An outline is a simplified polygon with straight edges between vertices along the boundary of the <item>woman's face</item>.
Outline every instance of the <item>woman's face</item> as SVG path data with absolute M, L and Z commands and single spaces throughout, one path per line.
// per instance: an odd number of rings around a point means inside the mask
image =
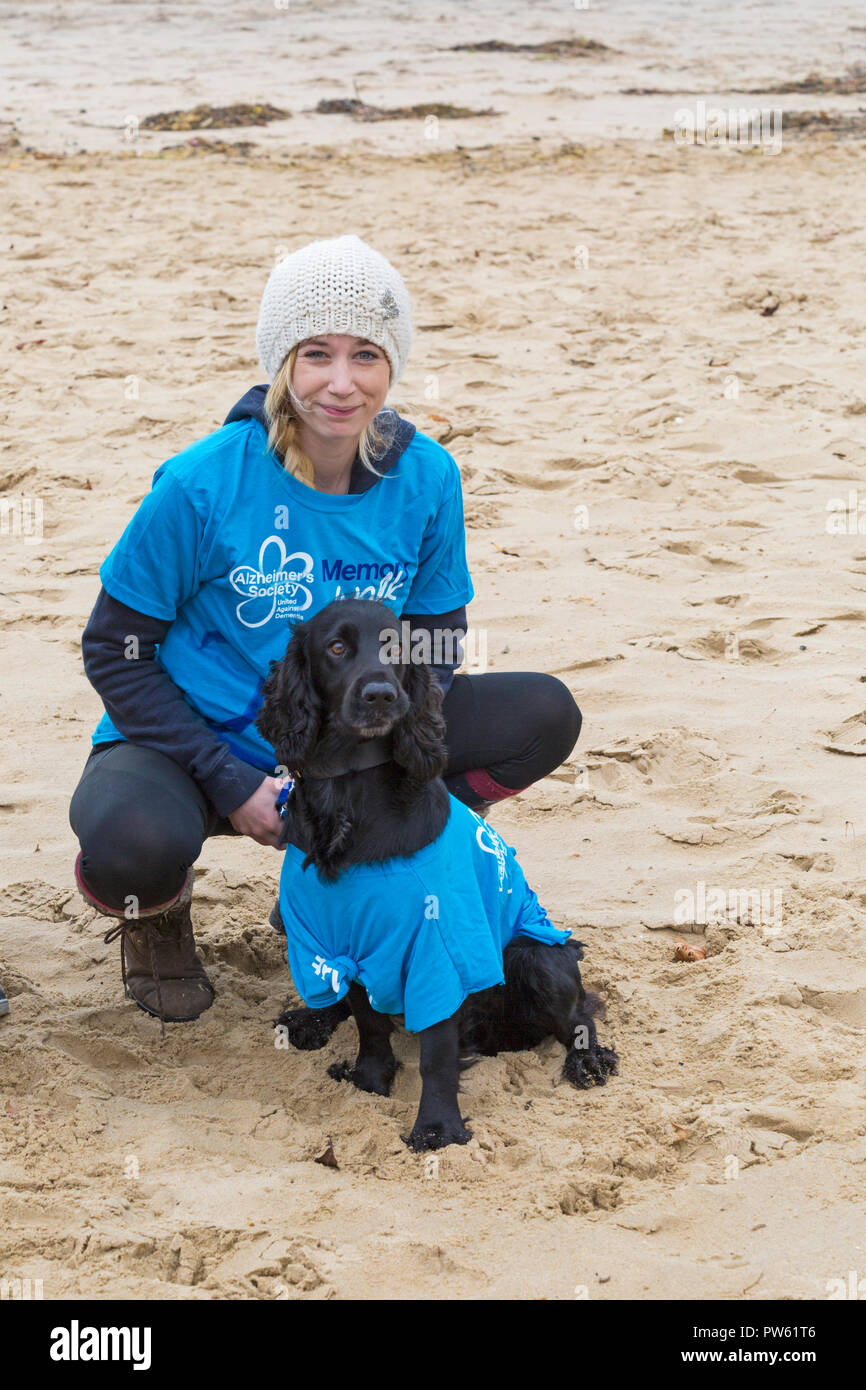
M 381 348 L 363 339 L 348 335 L 327 335 L 306 340 L 299 345 L 292 377 L 292 388 L 309 409 L 301 417 L 303 427 L 322 439 L 359 439 L 364 429 L 384 406 L 390 379 L 390 366 L 387 356 Z

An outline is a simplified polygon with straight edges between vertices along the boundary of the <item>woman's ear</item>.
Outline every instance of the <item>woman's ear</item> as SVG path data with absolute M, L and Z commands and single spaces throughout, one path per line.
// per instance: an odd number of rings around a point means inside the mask
M 278 763 L 291 771 L 302 770 L 319 739 L 321 715 L 321 704 L 313 686 L 308 651 L 308 624 L 300 623 L 295 628 L 282 662 L 273 662 L 263 690 L 263 705 L 255 726 L 274 749 Z
M 446 725 L 441 713 L 442 691 L 426 664 L 409 662 L 403 687 L 410 701 L 410 709 L 393 730 L 392 758 L 417 782 L 425 783 L 443 774 L 447 761 L 447 749 L 445 743 Z

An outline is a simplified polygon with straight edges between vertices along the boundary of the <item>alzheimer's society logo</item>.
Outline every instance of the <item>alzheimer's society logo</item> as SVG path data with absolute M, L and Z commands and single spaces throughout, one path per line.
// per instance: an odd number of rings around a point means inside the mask
M 246 628 L 262 627 L 274 617 L 278 619 L 297 616 L 312 605 L 313 559 L 308 553 L 298 551 L 289 555 L 283 539 L 273 534 L 264 540 L 260 549 L 257 568 L 247 565 L 238 566 L 229 574 L 229 580 L 236 592 L 243 596 L 243 601 L 236 606 L 236 617 Z

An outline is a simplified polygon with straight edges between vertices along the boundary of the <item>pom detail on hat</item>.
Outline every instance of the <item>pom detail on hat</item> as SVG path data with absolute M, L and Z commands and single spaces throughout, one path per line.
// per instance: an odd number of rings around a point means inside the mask
M 315 241 L 288 255 L 272 271 L 263 293 L 256 334 L 257 351 L 269 381 L 273 380 L 289 351 L 304 339 L 331 334 L 347 334 L 368 340 L 384 350 L 392 368 L 391 385 L 397 381 L 406 366 L 412 340 L 411 307 L 408 292 L 400 274 L 383 255 L 353 234 Z

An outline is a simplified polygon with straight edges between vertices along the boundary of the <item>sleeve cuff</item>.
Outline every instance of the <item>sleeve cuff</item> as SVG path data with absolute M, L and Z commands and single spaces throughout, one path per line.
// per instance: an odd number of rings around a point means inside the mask
M 220 816 L 226 818 L 248 800 L 262 783 L 268 774 L 242 761 L 229 753 L 221 765 L 199 783 Z
M 430 671 L 436 683 L 441 687 L 443 699 L 447 694 L 453 682 L 455 671 L 453 667 L 447 666 L 431 666 Z

